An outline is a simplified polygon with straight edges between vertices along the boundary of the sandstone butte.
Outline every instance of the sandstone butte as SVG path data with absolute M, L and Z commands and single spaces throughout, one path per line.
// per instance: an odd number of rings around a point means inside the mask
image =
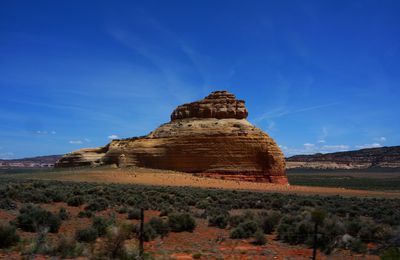
M 56 163 L 55 167 L 65 167 L 94 166 L 112 164 L 122 167 L 127 167 L 131 166 L 171 170 L 198 174 L 202 176 L 243 181 L 266 182 L 281 184 L 288 184 L 285 172 L 285 158 L 275 141 L 260 129 L 254 126 L 246 120 L 248 113 L 243 100 L 239 100 L 232 94 L 226 91 L 216 91 L 201 100 L 179 106 L 171 113 L 171 121 L 162 125 L 146 136 L 115 140 L 103 147 L 82 149 L 65 155 Z

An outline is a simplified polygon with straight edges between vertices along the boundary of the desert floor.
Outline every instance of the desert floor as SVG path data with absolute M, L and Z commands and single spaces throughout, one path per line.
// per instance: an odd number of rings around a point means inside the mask
M 53 180 L 83 182 L 110 183 L 135 184 L 165 186 L 181 186 L 205 188 L 243 190 L 263 192 L 272 192 L 305 195 L 322 195 L 327 196 L 338 195 L 343 196 L 374 197 L 400 198 L 400 191 L 396 190 L 386 191 L 376 190 L 351 189 L 340 187 L 321 187 L 313 185 L 308 186 L 292 185 L 278 185 L 267 183 L 244 182 L 209 178 L 197 176 L 191 174 L 171 171 L 141 168 L 131 168 L 123 169 L 108 167 L 100 167 L 98 168 L 66 169 L 49 171 L 40 171 L 31 173 L 1 174 L 0 177 L 13 177 L 27 179 Z

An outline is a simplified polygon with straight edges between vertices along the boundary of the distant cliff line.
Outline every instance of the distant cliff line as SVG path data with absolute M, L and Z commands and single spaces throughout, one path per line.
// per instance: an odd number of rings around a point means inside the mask
M 379 168 L 400 168 L 400 146 L 392 146 L 390 147 L 370 148 L 352 151 L 321 154 L 321 153 L 310 155 L 297 155 L 287 158 L 286 159 L 286 168 L 289 169 L 297 168 L 312 169 L 356 169 Z
M 54 164 L 63 156 L 61 155 L 49 155 L 47 156 L 40 156 L 27 158 L 15 159 L 0 159 L 0 168 L 50 168 L 54 167 Z

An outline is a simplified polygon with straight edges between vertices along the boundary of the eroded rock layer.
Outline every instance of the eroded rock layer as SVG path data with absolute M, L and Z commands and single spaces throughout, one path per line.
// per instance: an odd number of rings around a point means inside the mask
M 229 118 L 242 119 L 247 118 L 248 114 L 245 104 L 244 100 L 237 100 L 234 95 L 226 91 L 215 91 L 202 100 L 186 104 L 179 106 L 172 112 L 171 116 L 171 120 L 174 120 L 188 118 L 210 118 L 225 119 Z
M 102 164 L 102 159 L 105 155 L 108 150 L 108 145 L 104 147 L 94 148 L 86 148 L 75 151 L 65 155 L 60 159 L 59 159 L 55 165 L 55 167 L 63 168 L 66 167 L 92 166 L 98 166 Z
M 244 105 L 244 101 L 236 100 L 235 96 L 225 91 L 218 91 L 211 94 L 205 99 L 178 107 L 171 115 L 171 122 L 164 124 L 145 137 L 114 140 L 106 147 L 107 151 L 101 157 L 101 164 L 116 164 L 121 167 L 133 166 L 171 170 L 201 174 L 210 177 L 240 180 L 286 184 L 284 156 L 275 142 L 265 133 L 251 124 L 246 119 L 247 111 Z M 60 161 L 67 165 L 67 161 L 71 161 L 71 165 L 75 166 L 80 163 L 75 160 L 83 161 L 80 151 L 65 156 Z
M 356 169 L 379 168 L 400 168 L 400 146 L 369 148 L 352 151 L 338 152 L 325 154 L 303 155 L 298 155 L 287 158 L 287 169 L 299 168 L 308 169 Z

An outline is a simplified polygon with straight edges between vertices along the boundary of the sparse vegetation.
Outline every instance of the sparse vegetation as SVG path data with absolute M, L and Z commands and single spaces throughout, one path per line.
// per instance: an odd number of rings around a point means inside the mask
M 112 223 L 113 225 L 113 221 L 111 220 L 106 219 L 102 217 L 94 217 L 92 223 L 92 228 L 96 230 L 98 236 L 102 236 L 106 234 L 107 233 L 107 229 Z
M 253 236 L 258 229 L 258 226 L 256 222 L 249 220 L 251 221 L 246 221 L 241 223 L 231 231 L 230 237 L 234 239 L 238 239 L 249 238 Z
M 88 227 L 90 228 L 81 229 L 76 231 L 76 235 L 75 236 L 78 242 L 86 242 L 88 243 L 93 242 L 97 239 L 98 235 L 98 233 L 96 229 L 92 227 Z
M 390 191 L 400 191 L 400 178 L 398 173 L 390 169 L 364 169 L 362 172 L 356 169 L 348 170 L 332 170 L 304 169 L 291 169 L 287 171 L 287 175 L 289 182 L 293 185 L 318 186 L 319 187 L 339 187 L 351 189 L 373 190 Z
M 42 229 L 48 229 L 49 232 L 53 233 L 57 233 L 59 228 L 61 224 L 61 220 L 58 215 L 52 213 L 39 207 L 32 205 L 24 205 L 20 210 L 20 214 L 17 218 L 17 226 L 23 230 L 29 232 L 37 232 Z
M 170 214 L 168 217 L 168 224 L 171 231 L 175 232 L 179 232 L 186 231 L 191 232 L 195 229 L 196 225 L 195 219 L 193 217 L 186 213 L 173 213 L 175 214 Z
M 133 219 L 138 220 L 140 219 L 141 212 L 140 209 L 132 208 L 128 210 L 128 214 L 127 218 L 129 219 Z
M 51 255 L 59 256 L 62 258 L 74 258 L 79 256 L 82 255 L 83 250 L 83 246 L 81 244 L 77 243 L 76 239 L 72 237 L 68 237 L 62 236 L 56 245 Z
M 264 232 L 262 230 L 258 229 L 254 234 L 254 242 L 252 242 L 256 245 L 262 245 L 266 244 L 267 241 L 266 240 Z
M 229 230 L 231 239 L 246 239 L 256 245 L 266 244 L 266 234 L 276 234 L 278 239 L 289 244 L 311 246 L 315 221 L 319 221 L 317 248 L 328 254 L 336 249 L 349 249 L 355 252 L 366 253 L 396 254 L 395 249 L 398 245 L 398 234 L 397 227 L 400 223 L 400 199 L 346 197 L 334 196 L 329 197 L 288 195 L 269 193 L 258 193 L 241 191 L 215 190 L 189 188 L 153 187 L 134 185 L 75 183 L 64 183 L 48 181 L 37 181 L 33 182 L 13 180 L 0 185 L 0 194 L 4 197 L 1 201 L 4 209 L 11 211 L 19 207 L 19 214 L 6 229 L 2 227 L 0 234 L 12 237 L 18 234 L 13 225 L 25 232 L 40 232 L 31 251 L 50 255 L 72 257 L 82 254 L 82 250 L 91 243 L 96 243 L 98 236 L 104 247 L 113 251 L 112 255 L 120 258 L 124 256 L 137 253 L 126 251 L 121 241 L 136 237 L 138 233 L 137 219 L 140 219 L 140 207 L 159 212 L 161 217 L 152 217 L 144 226 L 145 240 L 150 241 L 158 237 L 166 237 L 171 232 L 195 232 L 196 222 L 201 218 L 211 226 Z M 63 220 L 67 221 L 77 217 L 92 218 L 90 227 L 77 230 L 74 238 L 61 237 L 56 243 L 46 237 L 46 232 L 57 232 Z M 67 209 L 62 207 L 54 213 L 34 203 L 47 200 L 42 198 L 55 194 L 64 194 L 60 198 L 70 207 L 80 207 L 86 209 L 72 215 Z M 99 212 L 109 207 L 115 212 L 127 214 L 128 219 L 137 221 L 124 227 L 112 217 L 98 216 Z M 372 242 L 378 247 L 372 251 L 365 245 Z M 324 211 L 324 218 L 320 221 L 316 209 Z M 15 238 L 12 243 L 15 246 L 19 241 Z M 29 193 L 37 195 L 29 197 Z M 52 203 L 53 199 L 46 203 Z
M 83 205 L 84 201 L 84 200 L 83 196 L 74 196 L 70 198 L 66 201 L 68 205 L 69 206 L 73 206 L 77 207 Z
M 154 217 L 150 219 L 149 224 L 152 227 L 156 234 L 161 236 L 162 237 L 167 236 L 170 231 L 170 229 L 168 221 L 167 221 L 162 218 L 158 217 Z
M 0 225 L 0 248 L 7 248 L 16 244 L 20 239 L 19 235 L 16 232 L 16 231 L 15 227 L 8 225 Z
M 229 213 L 224 213 L 226 214 L 221 214 L 210 216 L 208 220 L 210 226 L 215 226 L 222 229 L 225 229 L 228 224 L 229 217 Z

